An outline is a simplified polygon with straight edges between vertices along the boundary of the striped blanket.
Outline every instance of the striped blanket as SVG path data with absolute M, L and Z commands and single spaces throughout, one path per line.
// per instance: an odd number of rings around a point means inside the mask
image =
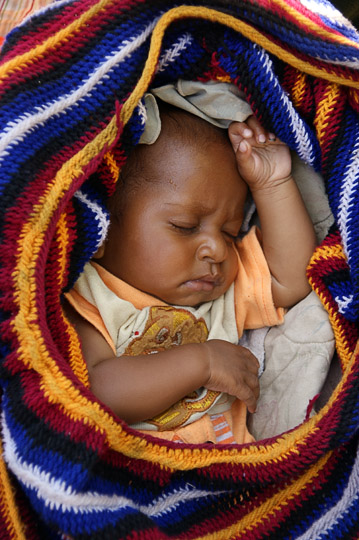
M 3 46 L 0 62 L 0 234 L 1 250 L 0 291 L 1 359 L 0 538 L 9 539 L 131 539 L 274 539 L 359 538 L 359 364 L 358 331 L 359 295 L 359 34 L 327 0 L 197 0 L 178 2 L 171 0 L 58 0 L 11 32 Z M 132 430 L 93 397 L 77 335 L 64 314 L 61 301 L 106 234 L 108 219 L 106 204 L 130 149 L 139 141 L 144 125 L 142 98 L 147 89 L 180 79 L 232 81 L 242 90 L 259 120 L 323 175 L 335 224 L 314 254 L 308 269 L 308 279 L 328 312 L 335 335 L 342 377 L 328 403 L 320 412 L 296 428 L 271 439 L 240 446 L 194 446 L 165 443 Z

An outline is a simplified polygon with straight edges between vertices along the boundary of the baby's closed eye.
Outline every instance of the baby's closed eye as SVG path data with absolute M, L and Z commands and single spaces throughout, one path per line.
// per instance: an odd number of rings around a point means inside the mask
M 180 233 L 184 234 L 188 234 L 196 232 L 198 229 L 198 225 L 186 223 L 172 222 L 170 224 L 172 228 Z

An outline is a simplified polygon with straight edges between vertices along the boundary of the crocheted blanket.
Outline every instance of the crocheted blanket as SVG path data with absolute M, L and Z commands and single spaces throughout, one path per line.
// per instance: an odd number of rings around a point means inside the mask
M 59 0 L 31 17 L 9 34 L 2 50 L 0 69 L 0 120 L 1 260 L 0 283 L 1 365 L 0 539 L 66 538 L 216 539 L 359 538 L 359 461 L 357 452 L 359 417 L 359 365 L 358 344 L 359 282 L 358 242 L 359 238 L 359 35 L 327 0 L 195 0 L 178 3 L 172 0 Z M 92 396 L 77 334 L 62 310 L 63 293 L 69 289 L 106 234 L 108 223 L 106 203 L 130 148 L 137 143 L 144 127 L 143 95 L 151 85 L 158 86 L 178 79 L 231 81 L 239 86 L 259 120 L 323 175 L 335 225 L 313 255 L 308 271 L 309 280 L 330 315 L 343 377 L 324 409 L 295 429 L 268 440 L 241 446 L 192 446 L 164 443 L 130 429 Z

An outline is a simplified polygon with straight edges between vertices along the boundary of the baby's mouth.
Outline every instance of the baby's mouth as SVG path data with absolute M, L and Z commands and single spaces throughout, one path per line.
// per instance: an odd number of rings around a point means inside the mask
M 208 292 L 212 291 L 217 287 L 222 284 L 223 280 L 218 276 L 205 275 L 199 278 L 192 279 L 185 282 L 184 285 L 190 289 L 194 291 L 204 291 Z

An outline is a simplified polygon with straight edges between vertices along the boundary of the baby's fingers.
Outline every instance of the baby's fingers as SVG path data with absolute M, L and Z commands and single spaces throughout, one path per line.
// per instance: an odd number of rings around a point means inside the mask
M 238 392 L 237 391 L 236 397 L 245 403 L 250 413 L 254 413 L 256 410 L 257 401 L 259 396 L 259 382 L 258 377 L 253 374 L 248 373 L 245 384 L 241 385 Z
M 255 116 L 250 116 L 247 121 L 248 130 L 252 131 L 254 137 L 257 143 L 263 144 L 269 141 L 274 141 L 276 138 L 274 134 L 269 132 L 263 127 Z
M 240 168 L 245 167 L 251 172 L 253 166 L 252 161 L 252 152 L 253 144 L 256 144 L 252 131 L 248 128 L 246 124 L 236 122 L 231 124 L 229 128 L 228 133 L 232 146 L 236 156 L 238 165 Z M 241 174 L 244 171 L 240 170 Z M 245 169 L 244 174 L 247 173 Z
M 228 129 L 228 134 L 233 148 L 236 153 L 242 141 L 246 139 L 249 140 L 253 138 L 254 134 L 252 130 L 248 127 L 247 123 L 243 122 L 233 122 Z
M 247 405 L 248 409 L 252 414 L 256 409 L 257 400 L 259 396 L 260 390 L 258 374 L 259 366 L 259 361 L 250 350 L 237 344 L 239 354 L 240 354 L 246 370 L 242 374 L 242 378 L 236 393 L 236 397 L 241 400 Z
M 228 131 L 229 137 L 235 152 L 240 148 L 244 153 L 246 146 L 261 145 L 267 142 L 272 142 L 276 140 L 275 135 L 266 131 L 264 127 L 260 123 L 255 116 L 250 116 L 246 122 L 234 122 L 229 126 Z M 249 144 L 245 145 L 246 140 Z

